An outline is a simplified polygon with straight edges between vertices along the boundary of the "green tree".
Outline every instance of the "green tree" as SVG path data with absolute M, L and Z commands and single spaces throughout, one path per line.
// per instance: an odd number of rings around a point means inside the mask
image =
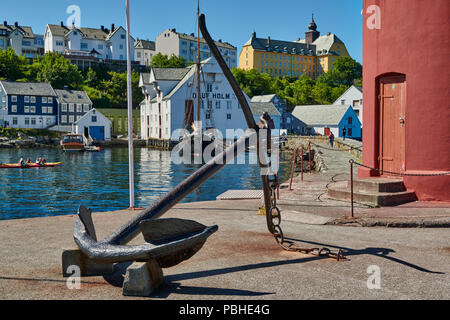
M 50 52 L 41 57 L 36 58 L 31 66 L 31 77 L 40 82 L 48 82 L 56 89 L 63 89 L 65 85 L 67 85 L 75 89 L 81 88 L 83 82 L 83 78 L 76 65 L 73 65 L 68 59 L 64 58 L 60 53 Z
M 180 56 L 172 55 L 169 59 L 168 55 L 159 53 L 153 57 L 150 65 L 154 68 L 183 68 L 187 66 L 188 65 L 186 61 L 187 60 L 182 57 L 178 57 Z
M 0 50 L 0 79 L 2 79 L 14 81 L 23 79 L 27 77 L 29 66 L 28 59 L 24 56 L 18 56 L 12 48 L 8 48 L 7 50 Z
M 355 60 L 350 57 L 339 57 L 334 63 L 334 68 L 339 75 L 339 83 L 349 86 L 353 84 L 355 80 L 362 78 L 362 65 Z

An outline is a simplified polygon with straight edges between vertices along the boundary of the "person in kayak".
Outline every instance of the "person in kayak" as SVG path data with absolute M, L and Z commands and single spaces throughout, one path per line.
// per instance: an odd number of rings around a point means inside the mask
M 40 157 L 36 159 L 35 163 L 40 165 L 41 163 L 41 158 Z
M 47 162 L 44 156 L 41 160 L 41 164 L 40 162 L 41 165 L 45 165 Z
M 21 166 L 25 166 L 25 163 L 23 158 L 20 158 L 19 161 L 18 165 L 19 164 Z
M 28 158 L 27 157 L 26 164 L 31 164 L 31 160 L 32 159 Z

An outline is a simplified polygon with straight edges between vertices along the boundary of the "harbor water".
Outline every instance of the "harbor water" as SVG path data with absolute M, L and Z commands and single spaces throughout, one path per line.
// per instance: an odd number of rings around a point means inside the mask
M 0 169 L 0 220 L 76 214 L 80 204 L 90 208 L 95 212 L 119 210 L 129 208 L 128 148 L 108 148 L 98 152 L 65 153 L 59 149 L 0 149 L 0 163 L 17 163 L 20 157 L 34 159 L 44 156 L 48 162 L 62 162 L 62 166 L 56 167 L 17 169 Z M 153 150 L 145 148 L 136 148 L 134 152 L 135 172 L 135 207 L 147 207 L 173 188 L 200 167 L 200 164 L 175 164 L 171 159 L 170 151 Z M 206 201 L 215 200 L 217 196 L 228 190 L 261 189 L 260 167 L 250 160 L 256 154 L 246 153 L 245 164 L 229 164 L 184 199 L 183 202 Z M 281 182 L 289 178 L 290 162 L 281 160 L 279 176 Z

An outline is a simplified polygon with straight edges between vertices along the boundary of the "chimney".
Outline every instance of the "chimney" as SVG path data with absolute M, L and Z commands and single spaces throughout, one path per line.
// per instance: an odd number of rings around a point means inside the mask
M 14 24 L 16 28 L 19 26 L 17 20 Z
M 253 32 L 252 34 L 252 38 L 256 38 L 256 32 Z
M 8 26 L 6 19 L 3 24 L 4 24 L 5 27 L 7 27 L 7 24 Z
M 270 36 L 268 36 L 267 41 L 267 46 L 270 46 Z
M 111 32 L 114 32 L 115 28 L 115 24 L 112 24 L 111 27 Z
M 101 31 L 105 31 L 105 27 L 102 25 L 101 27 Z
M 64 27 L 64 24 L 62 20 L 60 23 L 61 28 L 62 27 Z

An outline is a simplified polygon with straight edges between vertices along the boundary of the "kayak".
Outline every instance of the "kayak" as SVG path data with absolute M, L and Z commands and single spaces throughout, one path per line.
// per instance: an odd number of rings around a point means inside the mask
M 0 168 L 31 168 L 48 167 L 52 167 L 59 166 L 63 163 L 61 162 L 57 162 L 53 163 L 48 163 L 41 165 L 36 163 L 32 163 L 26 164 L 22 166 L 19 164 L 12 164 L 2 163 L 0 166 Z

